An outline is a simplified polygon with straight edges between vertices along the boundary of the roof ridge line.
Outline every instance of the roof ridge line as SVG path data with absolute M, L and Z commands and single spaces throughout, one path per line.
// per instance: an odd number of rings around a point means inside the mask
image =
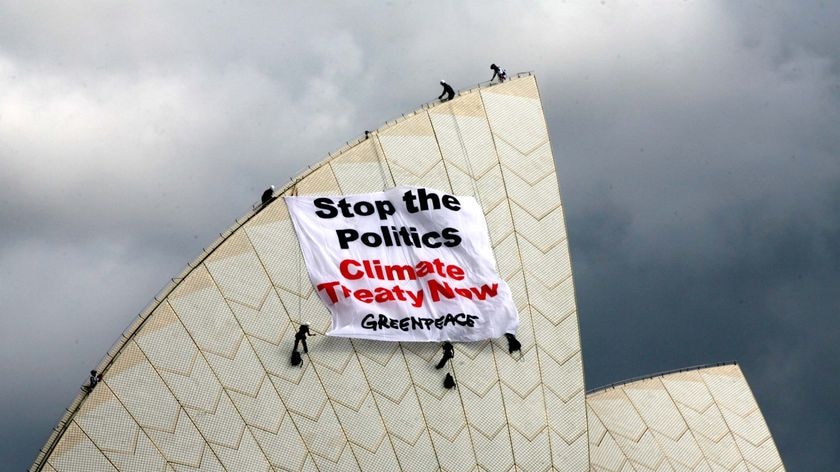
M 586 391 L 586 396 L 593 394 L 598 393 L 635 382 L 651 379 L 677 373 L 701 370 L 709 368 L 731 365 L 738 365 L 738 362 L 733 360 L 722 362 L 697 365 L 688 367 L 664 371 L 648 375 L 635 377 L 613 383 Z

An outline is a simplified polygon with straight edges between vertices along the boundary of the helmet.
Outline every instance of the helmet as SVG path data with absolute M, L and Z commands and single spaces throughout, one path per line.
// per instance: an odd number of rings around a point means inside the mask
M 445 80 L 441 79 L 440 82 L 440 84 L 444 84 L 446 83 Z
M 497 68 L 498 66 L 494 63 L 490 65 L 490 69 L 493 70 Z

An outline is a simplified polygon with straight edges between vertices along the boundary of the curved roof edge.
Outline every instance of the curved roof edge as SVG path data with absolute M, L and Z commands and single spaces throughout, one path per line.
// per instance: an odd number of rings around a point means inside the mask
M 664 371 L 648 375 L 635 377 L 616 382 L 603 386 L 591 389 L 586 391 L 587 396 L 626 385 L 635 382 L 647 380 L 665 376 L 676 373 L 685 372 L 730 365 L 738 365 L 737 361 L 728 361 L 726 362 L 722 362 L 698 365 L 682 368 Z
M 235 220 L 233 224 L 219 234 L 218 238 L 206 247 L 158 292 L 153 299 L 124 331 L 97 365 L 96 370 L 103 373 L 110 367 L 116 356 L 141 327 L 149 316 L 168 295 L 177 287 L 179 283 L 206 259 L 212 252 L 229 238 L 232 234 L 260 212 L 265 207 L 258 203 L 254 203 L 246 214 Z M 33 463 L 28 470 L 32 472 L 40 471 L 43 467 L 45 460 L 57 444 L 59 439 L 89 393 L 81 389 L 52 430 L 44 445 L 39 450 Z M 346 143 L 335 152 L 329 152 L 326 157 L 295 174 L 287 184 L 275 191 L 276 196 L 296 187 L 297 183 L 330 161 L 364 140 L 363 136 Z M 421 112 L 435 107 L 443 102 L 436 100 L 423 104 L 411 112 L 405 113 L 393 120 L 389 120 L 371 133 L 375 134 Z M 460 96 L 492 86 L 491 81 L 478 82 L 475 87 L 458 90 L 456 96 Z M 533 76 L 533 71 L 524 71 L 511 76 L 509 80 Z
M 591 468 L 598 471 L 659 470 L 664 463 L 669 470 L 739 471 L 754 470 L 781 472 L 786 470 L 769 427 L 742 370 L 736 362 L 726 362 L 676 370 L 621 382 L 587 392 L 586 399 Z

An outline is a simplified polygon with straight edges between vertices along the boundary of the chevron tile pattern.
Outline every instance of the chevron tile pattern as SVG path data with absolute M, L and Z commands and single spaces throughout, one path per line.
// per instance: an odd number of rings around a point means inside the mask
M 785 470 L 768 428 L 739 366 L 732 364 L 679 372 L 633 382 L 590 393 L 587 400 L 592 471 L 693 471 L 716 472 L 720 471 L 781 472 Z
M 223 235 L 223 241 L 194 264 L 135 331 L 129 333 L 95 392 L 87 397 L 42 465 L 57 470 L 311 470 L 582 471 L 588 468 L 584 393 L 577 320 L 563 214 L 549 142 L 535 80 L 530 76 L 493 87 L 469 91 L 453 101 L 417 110 L 336 154 L 284 190 L 284 194 L 343 194 L 377 191 L 398 185 L 420 185 L 477 198 L 485 211 L 499 272 L 510 283 L 522 321 L 518 336 L 523 345 L 521 358 L 509 355 L 504 339 L 458 345 L 451 367 L 460 388 L 450 392 L 442 387 L 442 374 L 432 367 L 442 353 L 438 344 L 378 342 L 325 337 L 331 319 L 309 281 L 289 216 L 282 198 Z M 288 358 L 297 326 L 307 322 L 313 332 L 303 367 L 291 367 Z
M 78 397 L 30 470 L 68 471 L 430 471 L 745 470 L 783 470 L 766 426 L 738 369 L 698 372 L 670 377 L 586 397 L 573 281 L 562 204 L 536 80 L 528 75 L 499 85 L 466 91 L 450 102 L 427 106 L 385 126 L 329 157 L 282 190 L 282 195 L 345 194 L 380 191 L 398 185 L 419 185 L 476 198 L 484 210 L 498 271 L 510 286 L 520 317 L 521 355 L 509 355 L 505 339 L 457 344 L 451 369 L 458 386 L 454 391 L 443 388 L 443 373 L 433 368 L 442 351 L 438 344 L 382 342 L 326 337 L 331 319 L 309 279 L 286 206 L 280 198 L 230 228 L 160 295 L 126 333 L 103 363 L 104 378 L 91 394 Z M 309 352 L 301 366 L 291 367 L 289 357 L 298 326 L 310 324 Z

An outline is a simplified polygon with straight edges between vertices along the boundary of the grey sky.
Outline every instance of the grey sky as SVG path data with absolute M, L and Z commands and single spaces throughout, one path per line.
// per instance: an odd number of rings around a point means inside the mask
M 437 96 L 441 77 L 460 89 L 490 78 L 491 61 L 512 71 L 535 70 L 540 85 L 566 207 L 589 389 L 630 377 L 703 363 L 738 360 L 753 389 L 789 470 L 829 470 L 840 461 L 840 385 L 833 376 L 840 371 L 840 92 L 840 4 L 828 2 L 549 2 L 520 5 L 509 2 L 390 2 L 290 5 L 203 2 L 137 2 L 129 6 L 70 2 L 0 2 L 0 283 L 0 460 L 16 471 L 28 466 L 90 369 L 163 285 L 250 206 L 269 183 L 280 184 L 349 140 Z

